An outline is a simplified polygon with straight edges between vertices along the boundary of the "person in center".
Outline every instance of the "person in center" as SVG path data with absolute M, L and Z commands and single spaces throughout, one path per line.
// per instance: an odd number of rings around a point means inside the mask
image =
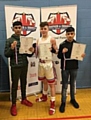
M 38 70 L 38 79 L 42 81 L 43 82 L 43 86 L 42 97 L 36 99 L 36 102 L 42 102 L 47 101 L 47 95 L 48 85 L 49 85 L 51 96 L 50 105 L 49 114 L 52 115 L 55 113 L 55 79 L 53 65 L 53 61 L 51 60 L 45 60 L 43 59 L 39 56 L 41 51 L 40 46 L 42 44 L 50 43 L 51 44 L 51 48 L 49 48 L 52 55 L 52 53 L 57 53 L 57 51 L 56 40 L 50 36 L 49 36 L 48 32 L 49 30 L 49 26 L 47 22 L 41 22 L 40 25 L 40 32 L 42 36 L 38 39 L 36 44 L 36 48 L 38 48 L 37 51 L 39 59 Z

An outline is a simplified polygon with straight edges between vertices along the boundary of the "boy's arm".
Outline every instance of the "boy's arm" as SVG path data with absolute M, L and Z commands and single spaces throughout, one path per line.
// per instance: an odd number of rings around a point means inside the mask
M 32 47 L 33 51 L 31 54 L 25 54 L 29 57 L 32 57 L 34 55 L 36 47 L 36 43 L 33 43 Z
M 9 40 L 10 39 L 6 40 L 4 52 L 5 57 L 12 57 L 10 56 L 14 55 L 14 51 L 15 50 L 11 49 L 11 45 Z
M 30 54 L 24 54 L 28 57 L 32 57 L 34 53 Z
M 35 46 L 35 55 L 37 59 L 38 56 L 38 45 L 39 39 L 38 39 Z
M 62 50 L 62 48 L 60 44 L 57 57 L 60 59 L 61 59 L 63 55 Z
M 53 37 L 51 40 L 52 47 L 51 51 L 52 53 L 56 53 L 57 55 L 58 51 L 57 44 L 56 45 L 56 41 Z

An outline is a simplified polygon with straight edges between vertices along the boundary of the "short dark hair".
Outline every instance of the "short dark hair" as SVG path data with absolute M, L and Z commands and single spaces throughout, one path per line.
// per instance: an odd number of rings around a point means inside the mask
M 21 25 L 22 27 L 22 25 L 21 21 L 17 21 L 13 22 L 13 27 L 19 25 Z
M 40 27 L 49 26 L 47 21 L 43 22 L 41 22 L 40 25 Z
M 75 32 L 75 29 L 73 27 L 69 27 L 66 29 L 66 33 L 69 32 Z

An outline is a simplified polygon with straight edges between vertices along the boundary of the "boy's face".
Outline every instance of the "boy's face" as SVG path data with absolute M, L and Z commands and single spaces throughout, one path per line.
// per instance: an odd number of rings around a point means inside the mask
M 44 38 L 45 37 L 48 35 L 49 27 L 47 26 L 43 26 L 45 27 L 40 27 L 40 32 Z
M 71 42 L 73 41 L 75 34 L 75 32 L 73 31 L 71 32 L 67 32 L 66 35 L 68 41 Z
M 13 27 L 13 31 L 14 31 L 16 35 L 21 35 L 22 26 L 20 25 L 16 25 Z

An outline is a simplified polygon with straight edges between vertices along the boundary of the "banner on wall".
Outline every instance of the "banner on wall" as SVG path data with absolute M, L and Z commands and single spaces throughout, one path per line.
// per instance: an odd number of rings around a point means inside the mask
M 48 21 L 49 25 L 49 30 L 50 28 L 49 34 L 56 39 L 56 40 L 58 47 L 60 46 L 58 45 L 66 39 L 65 34 L 65 29 L 70 26 L 72 26 L 75 28 L 75 32 L 76 31 L 77 7 L 76 5 L 72 5 L 70 6 L 65 6 L 49 7 L 41 8 L 41 20 L 44 21 Z M 21 35 L 24 36 L 29 37 L 33 37 L 34 42 L 36 42 L 36 39 L 40 37 L 39 29 L 40 19 L 40 9 L 38 8 L 32 8 L 16 6 L 5 6 L 5 12 L 6 24 L 6 28 L 7 38 L 8 38 L 13 34 L 12 27 L 12 21 L 16 20 L 20 20 L 21 21 L 23 25 L 23 29 Z M 28 58 L 29 63 L 28 67 L 27 82 L 27 95 L 34 93 L 37 93 L 41 91 L 41 82 L 38 81 L 38 59 L 34 58 L 36 57 L 34 55 L 32 58 Z M 55 54 L 54 56 L 53 54 L 53 60 L 55 64 L 54 63 L 57 73 L 58 80 L 57 83 L 56 88 L 56 92 L 59 93 L 61 92 L 61 80 L 62 82 L 60 66 L 60 61 Z M 20 83 L 19 81 L 17 93 L 17 97 L 19 97 L 21 96 L 20 87 Z M 10 85 L 10 93 L 11 91 L 11 73 L 10 64 L 9 62 L 9 67 Z M 70 86 L 68 86 L 68 92 L 71 92 L 69 91 Z M 76 36 L 75 37 L 76 39 Z
M 29 37 L 33 37 L 34 42 L 36 42 L 36 38 L 37 40 L 40 36 L 39 32 L 40 16 L 40 9 L 38 8 L 30 8 L 26 7 L 14 6 L 5 6 L 5 14 L 6 24 L 6 28 L 7 38 L 8 38 L 13 34 L 12 27 L 12 21 L 17 20 L 21 21 L 23 26 L 22 29 L 21 35 L 24 36 Z M 37 78 L 38 74 L 37 72 L 38 70 L 38 61 L 35 57 L 35 56 L 31 58 L 28 58 L 29 63 L 28 67 L 27 82 L 27 87 L 26 92 L 27 90 L 27 95 L 29 94 L 36 93 L 41 91 L 41 82 L 38 81 L 38 76 Z M 17 97 L 20 97 L 21 96 L 20 85 L 20 81 L 19 81 L 17 93 Z M 10 93 L 11 91 L 11 75 L 10 62 L 9 64 L 9 68 L 10 84 Z
M 56 39 L 57 45 L 59 48 L 59 44 L 63 42 L 66 38 L 65 35 L 65 31 L 67 27 L 72 26 L 75 28 L 75 32 L 76 31 L 77 15 L 77 5 L 68 5 L 70 6 L 65 6 L 49 7 L 45 7 L 41 8 L 41 18 L 42 16 L 41 20 L 43 21 L 47 21 L 49 24 L 49 35 L 50 35 Z M 59 84 L 63 83 L 61 82 L 62 80 L 60 66 L 60 61 L 55 54 L 53 57 L 54 63 L 55 61 L 55 66 L 57 73 L 58 80 L 57 83 L 56 88 L 56 92 L 59 93 L 61 92 L 61 87 L 63 86 Z M 66 91 L 70 92 L 70 87 L 68 84 L 68 90 Z M 76 36 L 75 34 L 75 38 L 76 40 Z

